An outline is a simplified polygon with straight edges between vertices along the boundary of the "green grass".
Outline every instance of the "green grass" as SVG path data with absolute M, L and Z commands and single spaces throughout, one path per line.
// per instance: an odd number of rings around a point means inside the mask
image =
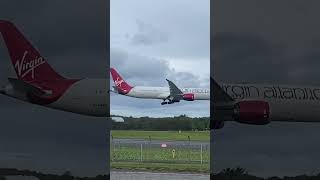
M 167 172 L 185 172 L 204 173 L 209 173 L 209 165 L 207 164 L 188 164 L 160 163 L 151 163 L 145 164 L 147 163 L 131 162 L 111 162 L 111 167 L 114 169 L 124 169 L 129 170 L 148 171 Z
M 179 133 L 179 131 L 143 131 L 123 130 L 112 130 L 111 133 L 113 137 L 113 138 L 120 139 L 142 139 L 149 140 L 149 136 L 150 136 L 152 140 L 169 140 L 184 141 L 188 141 L 188 137 L 189 135 L 191 141 L 207 141 L 208 143 L 210 136 L 209 131 L 183 131 Z

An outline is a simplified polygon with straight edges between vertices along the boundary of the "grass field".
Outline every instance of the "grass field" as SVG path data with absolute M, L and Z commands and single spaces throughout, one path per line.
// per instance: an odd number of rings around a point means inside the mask
M 210 136 L 209 131 L 181 131 L 183 132 L 175 131 L 143 131 L 123 130 L 112 130 L 111 133 L 114 139 L 142 139 L 149 140 L 149 136 L 150 136 L 152 140 L 163 140 L 188 141 L 188 136 L 190 137 L 190 141 L 201 141 L 205 142 L 206 140 L 208 143 Z

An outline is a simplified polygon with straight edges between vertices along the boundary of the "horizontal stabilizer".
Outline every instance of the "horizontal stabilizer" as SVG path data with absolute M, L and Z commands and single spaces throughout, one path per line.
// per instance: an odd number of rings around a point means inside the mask
M 112 86 L 113 89 L 110 89 L 109 92 L 119 93 L 119 92 L 116 86 Z
M 111 118 L 114 122 L 123 123 L 124 121 L 125 120 L 121 117 L 111 117 Z
M 8 78 L 9 82 L 11 83 L 14 88 L 22 92 L 32 93 L 34 94 L 41 95 L 45 95 L 49 93 L 35 86 L 25 82 L 22 80 L 17 79 L 13 78 Z

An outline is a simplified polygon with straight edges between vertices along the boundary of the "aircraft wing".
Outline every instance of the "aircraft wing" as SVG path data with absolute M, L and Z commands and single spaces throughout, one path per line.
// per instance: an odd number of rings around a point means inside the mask
M 233 107 L 234 102 L 235 102 L 233 98 L 229 96 L 217 82 L 212 78 L 210 78 L 211 87 L 213 88 L 211 99 L 213 102 L 213 107 L 214 117 L 210 124 L 210 126 L 214 129 L 219 129 L 223 128 L 224 124 L 224 121 L 227 120 L 226 118 L 232 117 L 233 111 L 234 105 Z
M 167 79 L 166 79 L 168 83 L 170 91 L 170 93 L 169 97 L 173 98 L 171 99 L 174 100 L 181 100 L 183 96 L 183 92 L 171 81 Z
M 235 100 L 227 94 L 216 81 L 212 78 L 210 78 L 210 82 L 213 86 L 213 102 L 218 103 L 225 103 L 232 102 Z

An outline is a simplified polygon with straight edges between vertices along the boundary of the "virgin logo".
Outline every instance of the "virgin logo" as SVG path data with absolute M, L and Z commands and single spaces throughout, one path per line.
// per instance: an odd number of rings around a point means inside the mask
M 21 60 L 17 60 L 14 66 L 15 70 L 16 69 L 18 76 L 23 78 L 24 77 L 29 73 L 31 73 L 32 80 L 33 78 L 34 80 L 34 72 L 36 68 L 42 64 L 46 63 L 42 57 L 38 57 L 34 59 L 28 60 L 26 60 L 26 57 L 28 53 L 28 51 L 25 51 Z
M 119 87 L 121 87 L 121 86 L 124 81 L 125 80 L 123 80 L 118 77 L 117 78 L 115 81 L 115 85 Z

